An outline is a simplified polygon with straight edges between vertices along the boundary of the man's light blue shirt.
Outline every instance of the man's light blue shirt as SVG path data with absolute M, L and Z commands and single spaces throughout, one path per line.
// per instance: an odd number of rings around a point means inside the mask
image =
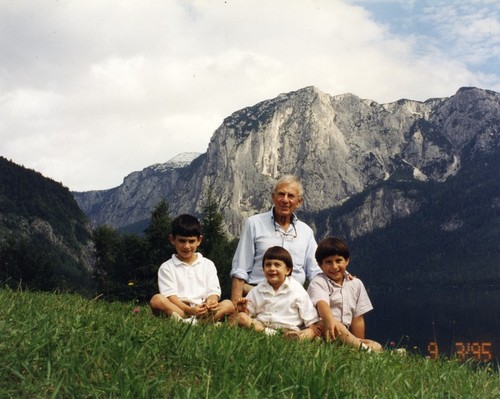
M 265 279 L 262 266 L 262 259 L 266 250 L 273 246 L 281 246 L 290 252 L 294 267 L 292 276 L 303 285 L 306 279 L 311 281 L 313 277 L 321 271 L 315 259 L 315 253 L 317 246 L 312 229 L 306 223 L 299 221 L 294 214 L 291 223 L 286 233 L 274 219 L 273 210 L 249 217 L 243 229 L 236 252 L 233 259 L 230 276 L 244 280 L 249 284 L 256 285 Z

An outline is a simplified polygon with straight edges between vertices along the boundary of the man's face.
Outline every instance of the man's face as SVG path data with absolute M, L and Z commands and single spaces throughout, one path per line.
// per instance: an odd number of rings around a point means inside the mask
M 299 195 L 299 189 L 296 183 L 284 183 L 279 185 L 276 189 L 272 194 L 272 198 L 275 208 L 275 213 L 278 218 L 282 217 L 286 217 L 291 219 L 291 216 L 296 209 L 296 208 L 300 206 L 302 202 L 302 199 Z

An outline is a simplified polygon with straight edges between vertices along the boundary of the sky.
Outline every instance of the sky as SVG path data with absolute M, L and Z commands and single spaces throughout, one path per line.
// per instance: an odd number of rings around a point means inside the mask
M 103 190 L 118 186 L 128 174 L 157 163 L 164 163 L 183 152 L 206 152 L 210 139 L 225 117 L 243 108 L 310 85 L 330 95 L 349 93 L 384 104 L 403 98 L 422 101 L 436 97 L 451 97 L 460 87 L 473 86 L 500 92 L 500 2 L 494 0 L 133 0 L 0 0 L 0 155 L 20 165 L 33 169 L 75 191 Z

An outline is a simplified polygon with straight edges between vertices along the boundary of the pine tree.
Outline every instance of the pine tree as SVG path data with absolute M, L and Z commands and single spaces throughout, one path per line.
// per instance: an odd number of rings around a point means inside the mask
M 230 241 L 225 230 L 223 217 L 220 211 L 211 191 L 209 191 L 207 197 L 203 210 L 203 217 L 201 221 L 202 232 L 204 237 L 200 249 L 205 256 L 214 262 L 217 268 L 223 298 L 229 297 L 231 284 L 229 276 L 233 256 L 235 248 L 234 244 Z
M 149 226 L 144 231 L 148 243 L 150 248 L 150 255 L 151 263 L 157 265 L 157 268 L 165 261 L 171 257 L 172 253 L 172 249 L 169 243 L 168 238 L 171 231 L 171 218 L 169 212 L 169 205 L 165 200 L 161 200 L 155 207 L 152 212 Z

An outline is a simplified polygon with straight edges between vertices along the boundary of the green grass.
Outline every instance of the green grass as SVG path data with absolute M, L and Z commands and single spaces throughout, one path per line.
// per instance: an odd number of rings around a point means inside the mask
M 462 363 L 452 360 L 429 360 L 417 355 L 400 356 L 389 351 L 379 354 L 359 352 L 347 347 L 319 342 L 298 342 L 268 336 L 228 326 L 193 326 L 168 319 L 153 317 L 145 306 L 134 312 L 135 305 L 84 299 L 76 295 L 21 292 L 2 289 L 0 293 L 0 398 L 390 398 L 500 398 L 500 377 L 497 365 L 478 366 L 470 362 Z

